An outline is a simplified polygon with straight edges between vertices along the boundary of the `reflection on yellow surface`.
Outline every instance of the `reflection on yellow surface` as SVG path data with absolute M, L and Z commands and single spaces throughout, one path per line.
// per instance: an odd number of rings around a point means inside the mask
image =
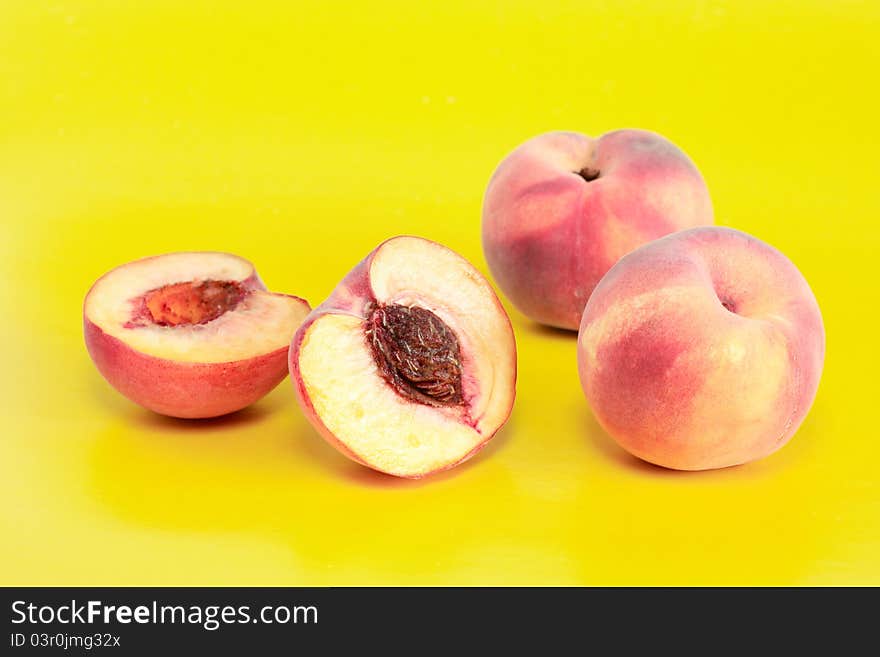
M 16 1 L 0 7 L 0 288 L 3 298 L 0 469 L 3 527 L 0 579 L 3 584 L 880 584 L 880 442 L 876 438 L 876 254 L 880 248 L 875 87 L 868 82 L 880 63 L 880 5 L 815 2 L 449 2 L 426 8 L 417 3 L 115 3 Z M 463 466 L 424 481 L 396 481 L 349 462 L 322 441 L 299 413 L 288 381 L 250 410 L 208 422 L 169 421 L 121 399 L 99 376 L 81 343 L 81 303 L 89 284 L 108 268 L 140 256 L 182 249 L 233 250 L 254 262 L 269 287 L 320 302 L 350 268 L 382 239 L 407 232 L 448 244 L 485 271 L 479 239 L 481 193 L 497 161 L 525 138 L 552 128 L 597 133 L 626 126 L 654 129 L 676 142 L 697 162 L 711 189 L 719 223 L 748 231 L 786 252 L 810 281 L 824 314 L 829 343 L 825 373 L 813 411 L 788 447 L 762 462 L 722 471 L 679 474 L 643 464 L 619 449 L 596 424 L 582 396 L 576 371 L 574 335 L 537 327 L 509 307 L 519 346 L 518 398 L 510 421 L 489 447 Z

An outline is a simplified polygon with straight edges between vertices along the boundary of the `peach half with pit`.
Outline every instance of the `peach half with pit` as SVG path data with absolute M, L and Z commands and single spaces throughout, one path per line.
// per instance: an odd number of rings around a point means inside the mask
M 595 138 L 573 132 L 551 132 L 533 138 L 520 145 L 499 164 L 488 185 L 483 204 L 482 238 L 485 256 L 491 272 L 502 291 L 522 313 L 539 323 L 577 331 L 586 301 L 604 274 L 625 254 L 655 238 L 683 229 L 714 223 L 710 194 L 697 167 L 682 150 L 659 134 L 642 130 L 615 130 Z
M 267 291 L 251 263 L 235 255 L 216 252 L 181 252 L 145 258 L 117 267 L 99 278 L 89 291 L 84 302 L 84 330 L 87 349 L 98 370 L 111 385 L 129 399 L 160 414 L 182 418 L 209 418 L 237 411 L 262 398 L 283 380 L 287 373 L 287 352 L 291 338 L 311 308 L 302 298 Z
M 645 245 L 621 259 L 600 282 L 586 306 L 579 333 L 578 360 L 582 387 L 597 420 L 622 447 L 640 458 L 665 467 L 684 470 L 702 470 L 737 465 L 765 457 L 785 445 L 805 419 L 816 394 L 824 362 L 825 335 L 821 313 L 809 285 L 793 263 L 778 250 L 745 233 L 728 228 L 708 227 L 681 231 Z
M 417 478 L 455 466 L 481 450 L 507 420 L 515 400 L 516 348 L 510 321 L 489 283 L 469 262 L 444 246 L 421 238 L 402 236 L 383 242 L 346 276 L 329 298 L 309 315 L 294 337 L 289 356 L 291 377 L 299 403 L 318 432 L 345 455 L 373 469 L 401 477 Z

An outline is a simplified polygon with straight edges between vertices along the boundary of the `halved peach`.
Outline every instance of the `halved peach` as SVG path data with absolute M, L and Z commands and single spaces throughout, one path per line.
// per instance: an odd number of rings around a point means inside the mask
M 401 477 L 417 478 L 452 467 L 473 455 L 492 438 L 510 414 L 515 395 L 516 349 L 510 321 L 489 283 L 470 263 L 444 246 L 421 238 L 404 236 L 390 239 L 371 252 L 339 285 L 329 299 L 312 312 L 294 336 L 288 363 L 299 403 L 316 429 L 344 454 L 368 467 Z
M 298 297 L 268 292 L 249 261 L 234 255 L 215 252 L 181 252 L 146 258 L 117 267 L 101 277 L 88 292 L 84 305 L 84 329 L 87 348 L 100 373 L 121 393 L 136 403 L 161 414 L 183 418 L 205 418 L 226 414 L 248 406 L 276 387 L 287 373 L 286 356 L 290 339 L 310 310 L 308 303 Z

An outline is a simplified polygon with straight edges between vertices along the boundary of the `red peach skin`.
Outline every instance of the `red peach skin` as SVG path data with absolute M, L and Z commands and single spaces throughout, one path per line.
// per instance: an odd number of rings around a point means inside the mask
M 287 348 L 282 348 L 270 353 L 247 359 L 223 363 L 195 363 L 179 362 L 146 355 L 132 349 L 116 338 L 109 336 L 86 318 L 84 322 L 85 339 L 88 350 L 100 373 L 121 393 L 133 401 L 160 414 L 183 418 L 208 418 L 223 415 L 243 408 L 257 401 L 274 389 L 286 376 Z

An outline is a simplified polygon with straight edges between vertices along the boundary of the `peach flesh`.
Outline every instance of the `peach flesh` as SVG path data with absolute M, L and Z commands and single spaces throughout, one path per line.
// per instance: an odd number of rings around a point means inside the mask
M 659 135 L 644 130 L 617 130 L 595 138 L 572 132 L 551 132 L 532 138 L 515 149 L 498 165 L 487 187 L 482 210 L 482 241 L 487 264 L 502 291 L 524 315 L 543 324 L 577 331 L 586 302 L 599 280 L 620 257 L 645 243 L 674 231 L 713 223 L 713 212 L 708 190 L 697 167 L 681 149 Z
M 624 449 L 647 461 L 673 469 L 700 470 L 738 465 L 767 456 L 787 444 L 805 418 L 816 395 L 824 359 L 825 335 L 820 311 L 809 286 L 795 266 L 781 252 L 746 234 L 732 229 L 707 227 L 681 231 L 644 246 L 621 259 L 599 283 L 584 312 L 578 342 L 578 365 L 583 390 L 598 422 Z

